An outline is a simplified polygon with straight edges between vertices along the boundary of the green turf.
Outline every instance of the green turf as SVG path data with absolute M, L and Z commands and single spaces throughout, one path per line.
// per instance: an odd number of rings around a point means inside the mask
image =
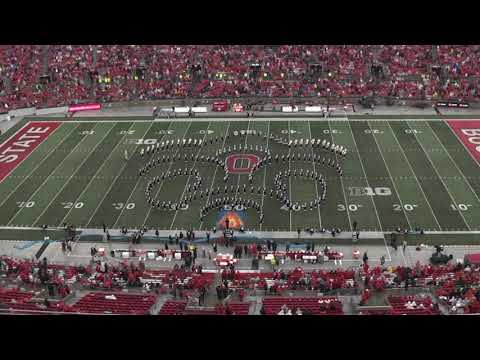
M 253 150 L 240 151 L 264 156 L 254 151 L 256 146 L 269 147 L 273 155 L 290 152 L 287 147 L 264 138 L 251 135 L 234 137 L 234 131 L 255 130 L 289 139 L 322 138 L 347 147 L 350 151 L 343 165 L 344 173 L 341 179 L 334 170 L 318 163 L 296 161 L 275 163 L 256 172 L 252 182 L 255 189 L 259 186 L 273 187 L 275 174 L 290 169 L 315 170 L 325 176 L 327 183 L 327 201 L 317 210 L 283 211 L 277 198 L 250 192 L 246 174 L 230 176 L 226 186 L 241 187 L 239 196 L 262 203 L 265 216 L 262 226 L 258 221 L 258 214 L 252 208 L 246 211 L 246 227 L 253 230 L 293 230 L 309 227 L 338 227 L 348 231 L 353 221 L 357 222 L 360 230 L 390 231 L 397 227 L 408 228 L 423 227 L 429 230 L 480 230 L 480 181 L 477 164 L 444 121 L 437 119 L 429 121 L 402 121 L 400 116 L 389 122 L 387 117 L 359 118 L 351 122 L 335 119 L 269 121 L 262 119 L 227 122 L 198 119 L 191 121 L 166 121 L 151 122 L 144 118 L 128 118 L 117 121 L 71 121 L 66 121 L 0 184 L 0 225 L 19 226 L 59 226 L 64 222 L 82 227 L 100 228 L 104 222 L 109 227 L 147 227 L 163 229 L 206 229 L 215 226 L 217 215 L 213 210 L 202 223 L 199 219 L 199 210 L 207 201 L 207 197 L 193 201 L 187 210 L 167 211 L 149 207 L 144 195 L 147 178 L 138 178 L 138 170 L 147 160 L 139 155 L 138 139 L 161 141 L 186 137 L 206 140 L 208 145 L 201 148 L 195 147 L 178 150 L 182 160 L 163 164 L 153 169 L 149 176 L 154 176 L 170 169 L 192 167 L 192 161 L 184 162 L 183 154 L 208 155 L 223 147 L 221 143 L 209 143 L 215 136 L 230 135 L 224 146 L 253 145 Z M 193 182 L 193 177 L 181 176 L 154 187 L 154 193 L 163 200 L 179 201 L 185 194 L 185 187 Z M 291 199 L 300 203 L 314 201 L 320 188 L 310 180 L 292 177 L 287 183 Z M 202 177 L 201 189 L 222 188 L 219 197 L 224 197 L 224 171 L 211 163 L 197 162 L 195 166 Z M 316 149 L 291 147 L 290 153 L 315 153 L 327 158 L 335 155 Z M 124 150 L 128 151 L 129 161 L 124 159 Z M 244 194 L 242 188 L 244 182 L 249 190 Z M 170 154 L 178 155 L 175 147 Z

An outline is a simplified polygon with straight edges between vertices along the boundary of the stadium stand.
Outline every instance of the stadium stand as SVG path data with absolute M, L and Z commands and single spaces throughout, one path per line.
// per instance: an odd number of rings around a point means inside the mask
M 312 46 L 289 45 L 277 46 L 243 46 L 237 45 L 219 46 L 207 45 L 183 46 L 165 45 L 149 46 L 127 45 L 81 45 L 29 46 L 3 45 L 0 50 L 0 80 L 0 110 L 5 111 L 33 106 L 42 107 L 62 106 L 89 101 L 108 102 L 181 98 L 251 97 L 332 96 L 342 97 L 357 96 L 386 96 L 410 99 L 459 99 L 470 100 L 478 98 L 478 82 L 479 70 L 476 61 L 480 46 L 381 45 L 345 46 L 322 45 Z

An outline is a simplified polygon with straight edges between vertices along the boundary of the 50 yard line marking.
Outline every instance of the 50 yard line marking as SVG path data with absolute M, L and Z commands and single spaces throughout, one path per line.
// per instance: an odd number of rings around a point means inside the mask
M 322 222 L 320 210 L 320 206 L 317 206 L 318 215 L 319 223 L 320 228 L 322 228 Z M 312 138 L 311 127 L 310 122 L 308 120 L 308 125 L 310 140 L 310 142 Z M 315 185 L 317 197 L 317 199 L 321 198 L 319 196 L 318 189 L 318 185 L 317 181 L 315 181 Z M 315 162 L 312 156 L 312 161 L 313 169 L 316 173 L 316 169 Z M 310 150 L 313 156 L 314 152 L 313 147 L 311 146 L 310 145 Z
M 38 164 L 38 165 L 34 167 L 30 173 L 24 177 L 22 181 L 17 185 L 9 195 L 7 195 L 0 205 L 0 207 L 4 205 L 7 200 L 12 196 L 25 181 L 43 164 L 46 160 L 60 145 L 64 143 L 69 136 L 81 125 L 79 123 L 77 126 L 73 127 L 73 128 L 69 133 L 64 136 L 62 141 L 61 141 L 54 147 L 49 151 L 47 153 L 44 157 Z M 10 175 L 4 178 L 4 179 L 11 176 L 13 175 Z M 55 131 L 61 127 L 60 125 Z M 54 133 L 50 134 L 51 135 Z
M 413 229 L 411 225 L 407 215 L 402 201 L 400 197 L 400 195 L 396 187 L 395 181 L 393 179 L 386 161 L 384 157 L 382 152 L 383 150 L 379 145 L 374 133 L 371 130 L 371 134 L 374 139 L 376 145 L 378 150 L 382 158 L 384 164 L 386 168 L 392 184 L 396 193 L 406 220 L 407 220 L 408 225 L 411 230 Z M 366 123 L 369 129 L 370 130 L 372 129 L 371 128 L 368 120 L 367 119 Z
M 190 179 L 192 175 L 189 175 L 187 178 L 184 189 L 180 198 L 180 202 L 181 202 L 184 196 L 187 187 L 189 183 Z M 199 149 L 197 152 L 194 162 L 191 169 L 195 168 L 195 166 L 197 162 L 198 157 L 202 151 L 202 147 L 200 146 L 199 145 Z M 172 230 L 173 226 L 179 210 L 178 209 L 176 210 L 169 229 Z M 207 132 L 206 130 L 203 138 L 202 143 L 204 143 L 208 133 L 209 127 L 210 129 L 211 122 L 209 122 L 207 126 Z
M 74 204 L 78 203 L 77 202 L 83 195 L 90 186 L 93 181 L 97 175 L 102 169 L 110 158 L 112 156 L 128 135 L 128 131 L 133 127 L 134 123 L 133 121 L 132 123 L 120 140 L 107 157 L 92 177 L 88 184 L 86 185 L 78 197 L 75 199 Z M 62 226 L 61 225 L 71 212 L 73 210 L 74 206 L 72 206 L 67 212 L 63 219 L 59 222 L 58 226 Z
M 75 149 L 87 138 L 86 134 L 69 153 L 53 170 L 50 175 L 46 177 L 44 181 L 40 185 L 28 199 L 27 202 L 31 200 L 51 177 L 51 176 L 63 163 L 70 155 L 74 153 Z M 13 216 L 7 224 L 8 227 L 20 212 L 21 212 L 22 208 L 19 208 L 19 209 Z M 94 126 L 92 129 L 96 128 Z
M 128 163 L 126 160 L 118 173 L 107 190 L 95 209 L 92 213 L 90 219 L 86 222 L 85 227 L 86 227 L 90 224 L 101 205 L 104 201 L 118 179 L 123 172 Z M 151 122 L 151 124 L 147 129 L 142 137 L 143 138 L 146 136 L 153 126 L 154 122 Z M 136 144 L 134 148 L 133 154 L 134 156 L 137 149 L 137 148 L 141 145 L 137 144 Z M 170 122 L 168 128 L 167 126 L 167 131 L 170 126 L 172 122 Z M 164 134 L 162 137 L 163 138 Z
M 128 204 L 130 201 L 137 188 L 138 184 L 140 184 L 140 181 L 143 177 L 139 176 L 137 181 L 125 204 Z M 120 213 L 112 227 L 115 228 L 115 227 L 122 216 L 126 206 L 120 211 Z M 178 150 L 172 158 L 172 162 L 171 160 L 170 165 L 167 171 L 169 171 L 172 166 L 172 165 L 175 160 L 175 156 L 177 156 Z M 151 206 L 148 210 L 148 211 L 147 215 L 145 219 L 147 219 L 150 214 L 152 210 Z M 183 138 L 192 124 L 191 121 L 190 123 L 187 127 L 187 130 L 183 136 Z M 161 140 L 169 133 L 167 132 L 159 139 Z M 168 130 L 173 122 L 169 122 L 167 130 Z M 163 186 L 163 181 L 162 184 Z
M 113 129 L 115 125 L 107 131 L 106 130 L 105 134 L 90 151 L 85 157 L 84 159 L 74 171 L 71 176 L 67 179 L 59 190 L 49 203 L 35 220 L 32 225 L 33 227 L 41 217 L 52 204 L 58 197 L 66 186 L 69 184 L 73 177 L 81 168 L 86 162 L 89 158 L 103 141 L 110 133 Z
M 386 121 L 400 149 L 402 154 L 406 161 L 409 166 L 410 169 L 424 197 L 437 224 L 439 230 L 443 230 L 442 229 L 428 199 L 416 175 L 398 139 L 389 121 Z
M 266 150 L 268 151 L 269 142 L 270 128 L 270 121 L 269 121 L 267 126 L 267 137 Z M 264 172 L 263 183 L 263 188 L 265 189 L 266 180 L 267 168 L 269 166 L 265 166 Z M 265 192 L 262 191 L 261 209 L 261 213 L 263 214 L 263 210 L 264 202 Z M 262 227 L 263 223 L 261 223 L 260 226 L 260 231 L 262 231 Z
M 242 152 L 245 153 L 245 147 L 247 146 L 247 142 L 249 130 L 250 124 L 250 120 L 248 120 L 247 130 L 245 138 L 244 149 L 242 149 Z M 240 183 L 241 175 L 241 174 L 238 175 L 237 188 L 238 188 Z M 238 191 L 239 190 L 235 189 L 235 198 L 237 197 Z M 243 159 L 242 162 L 243 164 Z
M 209 201 L 214 183 L 219 166 L 216 166 L 210 187 L 210 190 L 205 203 L 206 205 Z M 228 124 L 224 137 L 223 145 L 222 149 L 225 148 L 226 140 L 227 140 L 227 136 L 229 132 L 230 124 L 230 122 L 228 122 Z M 199 229 L 199 231 L 201 231 L 203 226 L 203 221 L 201 221 Z
M 448 194 L 452 201 L 455 205 L 458 210 L 458 206 L 457 203 L 454 199 L 450 191 L 446 185 L 438 172 L 438 171 L 427 152 L 425 150 L 422 144 L 419 140 L 417 136 L 417 134 L 413 133 L 414 136 L 417 142 L 420 146 L 424 152 L 426 156 L 433 168 L 435 172 L 440 179 Z M 459 210 L 458 212 L 469 230 L 471 231 L 471 228 L 467 222 L 461 211 Z M 409 121 L 405 121 L 406 125 L 412 130 L 408 122 Z

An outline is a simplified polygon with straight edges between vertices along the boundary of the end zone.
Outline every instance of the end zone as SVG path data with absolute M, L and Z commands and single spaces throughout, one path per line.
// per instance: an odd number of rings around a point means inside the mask
M 452 130 L 457 136 L 460 142 L 462 142 L 465 147 L 480 166 L 480 120 L 450 120 L 446 122 Z
M 3 143 L 0 146 L 0 183 L 20 164 L 33 152 L 38 145 L 42 142 L 61 125 L 61 122 L 49 121 L 48 123 L 34 121 L 36 122 L 29 122 Z

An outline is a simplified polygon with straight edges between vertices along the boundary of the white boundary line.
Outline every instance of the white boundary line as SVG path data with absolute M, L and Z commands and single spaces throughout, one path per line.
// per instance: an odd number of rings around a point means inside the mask
M 267 130 L 267 138 L 266 149 L 268 150 L 269 143 L 270 129 L 270 121 L 268 121 Z M 265 185 L 266 183 L 266 178 L 267 170 L 268 166 L 265 166 L 264 172 L 263 183 L 263 188 L 266 189 Z M 265 192 L 262 191 L 261 210 L 262 215 L 264 212 L 263 208 L 264 204 Z M 260 231 L 262 231 L 263 223 L 264 222 L 262 222 L 259 227 Z
M 444 150 L 447 154 L 450 159 L 462 176 L 464 180 L 468 185 L 476 198 L 480 203 L 480 199 L 472 187 L 470 183 L 463 172 L 458 166 L 451 156 L 451 155 L 439 138 L 429 123 L 428 126 L 430 130 L 434 135 L 437 140 L 441 145 Z M 465 146 L 465 144 L 461 143 Z M 448 125 L 447 126 L 451 129 Z M 471 156 L 470 152 L 469 153 Z
M 73 177 L 81 168 L 98 147 L 110 133 L 113 129 L 115 126 L 114 124 L 109 130 L 105 131 L 105 134 L 86 155 L 83 160 L 73 172 L 71 176 L 64 182 L 61 188 L 57 191 L 56 195 L 52 197 L 52 199 L 49 203 L 43 210 L 40 214 L 34 221 L 32 224 L 34 226 L 41 217 L 58 197 L 66 186 L 69 184 Z M 73 208 L 74 203 L 71 207 Z
M 96 177 L 97 175 L 103 168 L 112 155 L 114 154 L 117 149 L 122 143 L 128 135 L 128 131 L 133 127 L 134 123 L 132 122 L 131 126 L 125 131 L 127 131 L 105 159 L 101 165 L 92 177 L 88 184 L 85 186 L 83 190 L 73 203 L 75 205 L 78 201 L 80 199 L 90 186 L 93 181 Z M 71 212 L 73 210 L 74 206 L 72 206 L 67 212 L 63 218 L 59 223 L 58 226 L 61 226 L 62 224 Z
M 193 161 L 192 169 L 194 169 L 197 162 L 198 157 L 202 151 L 203 150 L 201 146 L 199 146 L 199 150 L 197 152 L 194 162 Z M 192 175 L 189 175 L 185 184 L 182 194 L 180 198 L 180 202 L 181 202 L 183 198 L 188 184 Z M 176 209 L 172 222 L 169 229 L 172 230 L 174 224 L 179 211 L 180 210 Z M 201 143 L 204 143 L 208 133 L 208 131 L 210 128 L 211 122 L 209 122 L 203 138 Z
M 64 143 L 69 136 L 80 126 L 78 125 L 77 125 L 67 134 L 63 137 L 62 141 L 61 141 L 49 151 L 48 151 L 44 157 L 32 170 L 28 175 L 24 176 L 24 178 L 13 190 L 10 194 L 6 196 L 4 200 L 0 203 L 0 207 L 4 205 L 5 203 L 18 189 L 46 160 L 60 145 Z M 55 131 L 60 128 L 60 126 L 55 130 Z M 3 181 L 6 177 L 2 180 Z M 36 148 L 35 151 L 37 150 Z
M 409 166 L 411 173 L 413 174 L 418 186 L 422 192 L 423 196 L 429 207 L 432 215 L 433 215 L 434 219 L 436 222 L 440 231 L 442 230 L 442 228 L 436 217 L 435 213 L 432 208 L 430 203 L 413 169 L 409 160 L 404 151 L 402 146 L 399 141 L 393 129 L 388 121 L 386 121 L 390 130 L 394 137 L 402 154 L 406 161 Z
M 394 180 L 393 179 L 386 161 L 383 155 L 383 149 L 379 144 L 375 136 L 374 132 L 371 132 L 371 134 L 374 139 L 374 141 L 381 156 L 384 164 L 387 170 L 389 176 L 391 180 L 393 186 L 396 193 L 406 220 L 411 231 L 413 229 L 406 213 L 404 206 L 403 201 L 402 201 Z M 370 130 L 372 129 L 368 121 L 366 123 L 367 125 Z
M 32 195 L 28 198 L 26 202 L 32 201 L 31 200 L 43 186 L 51 177 L 52 174 L 56 172 L 59 167 L 63 164 L 63 162 L 73 154 L 75 150 L 87 137 L 87 135 L 85 135 L 70 151 L 67 155 L 52 171 L 49 176 L 47 176 L 40 186 L 36 189 Z M 13 216 L 7 224 L 8 227 L 12 222 L 22 210 L 22 208 L 19 208 L 19 209 Z M 92 128 L 93 130 L 96 126 L 96 125 Z M 78 126 L 77 128 L 74 129 L 78 129 Z
M 348 200 L 347 199 L 344 185 L 342 176 L 338 176 L 340 180 L 341 188 L 343 195 L 345 203 L 346 213 L 347 211 L 347 217 L 349 222 L 350 228 L 349 230 L 353 232 L 353 230 L 349 208 Z M 330 139 L 333 144 L 333 136 L 331 132 L 331 128 L 330 119 L 327 118 L 327 123 L 329 128 L 329 132 L 328 136 Z M 338 163 L 338 155 L 335 151 L 335 157 Z
M 59 118 L 60 120 L 52 120 L 56 118 L 30 120 L 36 122 L 43 122 L 56 121 L 76 123 L 107 122 L 160 122 L 187 122 L 192 121 L 192 118 L 158 118 L 153 120 L 149 119 L 130 119 L 126 116 L 119 115 L 117 120 L 75 120 L 75 118 L 70 119 L 67 121 L 63 120 L 65 118 Z M 276 122 L 285 121 L 289 119 L 293 121 L 325 121 L 317 118 L 315 115 L 302 117 L 280 117 L 273 115 L 270 117 L 266 114 L 261 117 L 256 118 L 261 121 L 263 120 Z M 375 118 L 360 118 L 348 119 L 345 117 L 338 116 L 329 118 L 333 122 L 337 121 L 341 122 L 350 121 L 348 122 L 377 121 L 385 121 L 385 118 L 377 118 L 382 115 L 386 117 L 394 115 L 398 116 L 400 114 L 374 114 Z M 223 122 L 240 122 L 245 121 L 245 117 L 230 117 L 227 115 L 224 117 L 217 117 L 207 118 L 197 117 L 194 119 L 200 121 Z M 443 121 L 446 119 L 436 117 L 428 118 L 419 118 L 413 119 L 397 118 L 389 119 L 388 121 L 400 122 L 405 121 L 419 122 L 430 121 Z M 469 118 L 459 119 L 452 115 L 450 121 L 479 121 L 480 115 L 473 115 Z M 112 115 L 108 115 L 104 118 L 115 118 L 116 116 Z M 407 116 L 410 114 L 402 114 Z
M 217 166 L 216 165 L 215 169 L 210 187 L 208 196 L 207 197 L 205 204 L 207 204 L 209 201 L 216 176 L 217 172 L 219 167 Z M 224 135 L 224 139 L 222 149 L 225 148 L 226 140 L 227 140 L 227 136 L 229 133 L 230 126 L 230 122 L 228 122 L 228 125 L 226 131 Z M 199 227 L 199 231 L 201 231 L 203 226 L 203 222 L 202 220 Z
M 458 212 L 465 223 L 468 229 L 471 231 L 471 227 L 470 226 L 464 217 L 462 211 L 458 209 L 458 207 L 457 203 L 454 199 L 450 191 L 446 185 L 438 172 L 437 167 L 436 169 L 435 165 L 428 154 L 428 153 L 424 148 L 422 144 L 419 140 L 417 136 L 417 134 L 413 133 L 414 136 L 417 142 L 420 146 L 424 152 L 426 156 L 433 168 L 435 172 L 440 179 L 441 181 L 452 201 L 455 205 L 457 209 Z M 406 122 L 407 126 L 411 129 L 412 129 L 409 124 L 407 120 Z
M 319 223 L 320 228 L 322 228 L 322 221 L 320 209 L 320 206 L 317 207 Z M 308 127 L 310 140 L 312 139 L 311 126 L 309 120 L 308 123 Z M 318 186 L 318 184 L 316 180 L 315 182 L 315 186 L 317 197 L 317 199 L 319 199 Z M 315 162 L 312 157 L 312 161 L 313 169 L 316 173 L 316 169 Z M 314 154 L 313 147 L 309 145 L 312 156 L 313 155 Z
M 90 224 L 97 212 L 100 207 L 113 187 L 116 183 L 118 179 L 123 172 L 128 163 L 129 162 L 124 162 L 124 163 L 120 170 L 112 182 L 110 186 L 107 190 L 96 208 L 92 213 L 91 217 L 90 218 L 85 225 L 86 228 L 89 224 Z M 150 126 L 147 129 L 142 137 L 143 138 L 146 136 L 153 126 L 153 121 Z M 137 149 L 140 145 L 136 144 L 133 153 L 134 155 Z

